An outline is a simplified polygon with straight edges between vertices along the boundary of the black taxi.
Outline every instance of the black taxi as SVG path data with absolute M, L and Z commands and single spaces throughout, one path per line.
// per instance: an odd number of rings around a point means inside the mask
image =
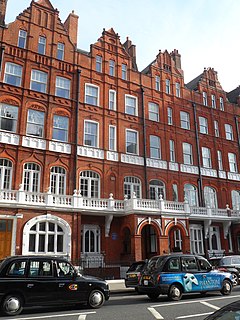
M 34 306 L 61 305 L 86 303 L 91 308 L 99 308 L 104 304 L 105 300 L 109 300 L 109 287 L 106 281 L 101 279 L 90 276 L 81 275 L 76 271 L 74 267 L 70 262 L 63 258 L 44 256 L 13 256 L 5 259 L 0 262 L 0 304 L 1 312 L 6 315 L 19 315 L 25 306 Z
M 219 291 L 224 295 L 228 295 L 231 293 L 233 284 L 231 273 L 214 270 L 208 261 L 204 257 L 187 254 L 173 254 L 171 255 L 165 255 L 152 257 L 148 262 L 143 271 L 138 287 L 138 292 L 147 294 L 149 298 L 153 300 L 157 299 L 160 294 L 167 294 L 170 300 L 177 300 L 181 299 L 183 293 L 195 293 L 193 292 L 205 293 L 209 291 Z

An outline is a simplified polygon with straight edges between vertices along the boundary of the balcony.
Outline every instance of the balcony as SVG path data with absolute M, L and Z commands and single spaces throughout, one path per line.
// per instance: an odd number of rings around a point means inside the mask
M 88 198 L 82 197 L 80 191 L 75 190 L 73 195 L 57 195 L 53 194 L 49 191 L 44 193 L 27 192 L 23 190 L 23 186 L 21 184 L 19 190 L 0 190 L 0 206 L 8 208 L 33 208 L 37 210 L 48 210 L 62 212 L 79 212 L 86 213 L 90 215 L 121 216 L 132 214 L 147 214 L 148 216 L 155 215 L 184 217 L 188 217 L 192 220 L 199 220 L 232 221 L 240 221 L 240 210 L 232 210 L 227 207 L 226 209 L 214 209 L 203 207 L 190 207 L 187 201 L 183 202 L 176 202 L 163 200 L 161 196 L 159 200 L 144 199 L 140 199 L 133 193 L 132 198 L 128 200 L 127 196 L 124 200 L 117 200 L 113 198 L 113 194 L 110 194 L 108 199 L 94 198 Z

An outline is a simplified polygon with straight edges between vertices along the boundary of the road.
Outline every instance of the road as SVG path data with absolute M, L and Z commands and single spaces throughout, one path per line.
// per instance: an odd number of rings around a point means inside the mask
M 203 297 L 198 294 L 185 295 L 181 301 L 175 302 L 171 302 L 164 296 L 160 296 L 158 300 L 155 302 L 150 301 L 146 295 L 139 295 L 132 291 L 112 294 L 111 298 L 102 308 L 95 310 L 89 309 L 82 307 L 63 307 L 30 309 L 26 309 L 21 315 L 14 317 L 1 317 L 1 320 L 54 320 L 121 320 L 125 319 L 130 320 L 176 320 L 180 319 L 203 320 L 206 316 L 225 305 L 240 299 L 240 286 L 234 288 L 233 293 L 229 296 L 223 296 L 218 293 L 210 293 Z

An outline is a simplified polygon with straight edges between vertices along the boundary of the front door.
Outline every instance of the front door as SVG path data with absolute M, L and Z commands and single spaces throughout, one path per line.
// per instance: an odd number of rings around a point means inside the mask
M 157 253 L 157 238 L 155 230 L 153 226 L 151 225 L 147 225 L 142 229 L 141 236 L 142 254 L 142 259 L 148 259 L 154 255 L 158 254 Z
M 6 257 L 11 255 L 11 251 L 12 235 L 12 224 L 13 220 L 4 219 L 0 219 L 0 259 L 2 259 Z

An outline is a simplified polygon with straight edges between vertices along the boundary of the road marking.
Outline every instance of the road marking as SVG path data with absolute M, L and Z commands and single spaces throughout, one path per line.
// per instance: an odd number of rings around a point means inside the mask
M 175 319 L 179 319 L 192 318 L 204 316 L 212 314 L 214 312 L 210 312 L 206 313 L 196 314 L 181 316 L 175 318 Z
M 86 316 L 88 314 L 94 314 L 96 313 L 94 310 L 93 312 L 77 313 L 61 314 L 59 314 L 44 316 L 29 317 L 25 318 L 17 318 L 7 319 L 10 320 L 29 320 L 40 319 L 44 319 L 58 317 L 62 317 L 75 316 L 75 315 L 79 316 L 83 315 Z M 79 318 L 82 320 L 85 318 Z
M 207 306 L 216 310 L 219 310 L 220 308 L 216 306 L 205 301 L 200 301 L 200 303 Z
M 234 295 L 230 296 L 227 296 L 214 298 L 210 298 L 206 300 L 199 300 L 185 301 L 175 302 L 163 304 L 154 305 L 150 306 L 154 308 L 158 307 L 162 307 L 174 305 L 186 304 L 197 303 L 205 301 L 213 301 L 217 300 L 228 299 L 239 298 L 240 296 L 240 295 Z
M 86 315 L 85 314 L 83 315 L 79 315 L 78 320 L 85 320 L 86 319 Z
M 161 320 L 159 319 L 164 319 L 154 308 L 150 307 L 147 309 L 151 312 L 155 319 Z

